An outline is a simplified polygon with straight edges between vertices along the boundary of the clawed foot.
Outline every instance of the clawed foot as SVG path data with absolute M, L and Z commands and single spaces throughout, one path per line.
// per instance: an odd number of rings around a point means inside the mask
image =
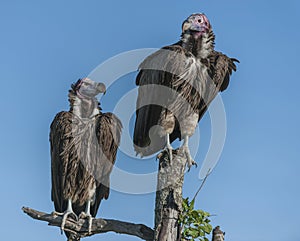
M 193 159 L 190 153 L 190 151 L 188 147 L 189 146 L 183 146 L 182 149 L 183 147 L 183 152 L 185 155 L 187 159 L 188 172 L 189 170 L 190 172 L 190 169 L 194 164 L 197 168 L 197 164 Z
M 93 218 L 91 214 L 88 214 L 84 212 L 83 212 L 79 215 L 79 219 L 88 219 L 88 232 L 90 235 L 92 228 L 92 220 Z
M 77 221 L 78 221 L 78 217 L 77 216 L 73 211 L 67 211 L 69 210 L 65 211 L 62 215 L 62 217 L 61 230 L 64 230 L 65 224 L 68 217 L 68 216 L 72 215 L 72 218 Z M 59 214 L 58 212 L 57 214 Z
M 157 157 L 159 160 L 163 155 L 164 151 L 166 151 L 169 157 L 170 163 L 173 159 L 173 155 L 172 155 L 173 153 L 173 149 L 171 145 L 166 145 L 166 146 L 163 150 L 163 151 L 158 154 Z

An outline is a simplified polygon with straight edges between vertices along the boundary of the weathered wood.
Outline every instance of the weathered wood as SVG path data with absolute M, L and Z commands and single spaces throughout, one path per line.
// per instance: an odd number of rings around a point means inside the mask
M 159 166 L 157 188 L 156 194 L 155 215 L 155 241 L 175 241 L 180 240 L 181 232 L 180 226 L 178 222 L 179 216 L 182 210 L 182 189 L 184 178 L 184 174 L 187 161 L 183 154 L 181 149 L 176 149 L 178 150 L 173 151 L 173 160 L 170 162 L 168 153 L 164 152 L 159 155 Z
M 212 235 L 212 241 L 224 241 L 225 232 L 223 232 L 220 228 L 220 226 L 216 226 L 213 230 Z
M 74 234 L 81 238 L 94 235 L 96 234 L 110 232 L 110 231 L 121 234 L 125 234 L 135 236 L 145 240 L 149 241 L 154 239 L 154 230 L 142 224 L 137 224 L 115 220 L 107 219 L 93 219 L 91 233 L 88 233 L 88 224 L 87 220 L 81 219 L 76 222 L 75 220 L 68 218 L 65 225 L 65 230 Z M 32 209 L 27 207 L 23 207 L 22 210 L 31 217 L 35 219 L 44 221 L 48 222 L 52 226 L 56 226 L 61 227 L 62 217 L 54 213 L 49 214 Z

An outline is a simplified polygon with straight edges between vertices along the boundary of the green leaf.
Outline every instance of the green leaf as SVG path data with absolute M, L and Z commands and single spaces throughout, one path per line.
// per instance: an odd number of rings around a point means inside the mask
M 198 238 L 199 236 L 199 231 L 197 229 L 191 228 L 188 230 L 188 235 L 192 237 L 193 238 Z
M 192 210 L 190 213 L 190 214 L 194 219 L 198 219 L 199 218 L 199 214 L 196 210 Z
M 193 199 L 190 203 L 190 205 L 188 205 L 192 208 L 190 209 L 194 209 L 195 199 Z
M 182 206 L 184 211 L 188 210 L 188 200 L 187 199 L 183 199 Z
M 212 226 L 210 225 L 205 225 L 203 228 L 204 232 L 208 234 L 212 231 Z
M 190 240 L 191 241 L 197 239 L 200 241 L 208 241 L 208 240 L 205 236 L 205 235 L 210 233 L 212 229 L 212 226 L 208 223 L 211 221 L 207 218 L 211 215 L 209 213 L 202 210 L 195 210 L 194 208 L 195 202 L 194 198 L 191 202 L 189 202 L 189 198 L 183 198 L 182 201 L 182 206 L 183 210 L 180 216 L 179 217 L 179 224 L 181 225 L 182 229 L 182 238 L 186 240 Z
M 182 233 L 182 235 L 185 239 L 188 235 L 188 229 L 184 229 Z
M 199 231 L 199 236 L 203 237 L 204 235 L 205 237 L 205 232 L 201 229 Z

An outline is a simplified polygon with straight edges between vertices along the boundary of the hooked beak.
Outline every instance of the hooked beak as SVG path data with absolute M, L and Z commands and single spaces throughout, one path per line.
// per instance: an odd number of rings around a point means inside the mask
M 190 30 L 194 31 L 201 32 L 205 30 L 202 26 L 200 26 L 197 24 L 192 23 L 190 27 Z
M 96 87 L 99 92 L 99 93 L 103 93 L 105 96 L 106 91 L 106 87 L 105 84 L 101 83 L 97 83 Z

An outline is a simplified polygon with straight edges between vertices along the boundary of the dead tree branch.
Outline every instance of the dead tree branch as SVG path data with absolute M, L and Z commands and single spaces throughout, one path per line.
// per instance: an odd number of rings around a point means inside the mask
M 91 236 L 96 234 L 109 232 L 113 232 L 121 234 L 125 234 L 135 236 L 145 240 L 149 241 L 154 239 L 154 230 L 142 224 L 137 224 L 115 220 L 107 219 L 93 219 L 92 228 L 91 233 L 88 233 L 88 224 L 87 220 L 81 219 L 77 222 L 69 218 L 68 217 L 65 227 L 66 231 L 75 233 L 83 237 Z M 61 227 L 62 217 L 53 213 L 49 214 L 32 209 L 27 207 L 23 207 L 22 209 L 26 214 L 35 219 L 48 222 L 49 225 L 54 226 Z
M 155 213 L 155 241 L 174 241 L 181 240 L 181 228 L 179 222 L 178 223 L 179 216 L 182 210 L 182 188 L 184 179 L 184 175 L 187 159 L 183 154 L 181 149 L 176 149 L 178 150 L 173 151 L 173 158 L 171 162 L 170 162 L 168 153 L 164 152 L 159 155 L 159 164 L 158 179 L 156 196 Z

